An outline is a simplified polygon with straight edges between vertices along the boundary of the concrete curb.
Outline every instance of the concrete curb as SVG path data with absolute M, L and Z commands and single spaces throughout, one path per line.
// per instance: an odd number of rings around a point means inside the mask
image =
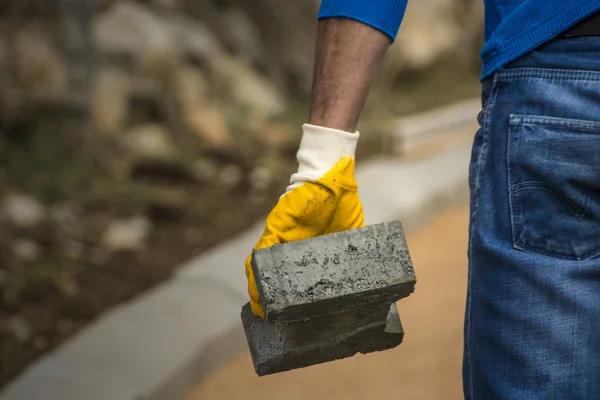
M 174 277 L 128 303 L 108 311 L 80 333 L 30 367 L 6 387 L 0 395 L 0 400 L 26 400 L 37 399 L 60 400 L 147 400 L 178 399 L 199 379 L 225 364 L 246 348 L 240 314 L 241 307 L 247 301 L 245 276 L 243 266 L 246 256 L 263 230 L 262 221 L 239 236 L 184 264 Z M 450 204 L 465 201 L 468 194 L 467 177 L 470 148 L 458 148 L 425 160 L 415 162 L 381 159 L 362 163 L 356 172 L 368 225 L 398 219 L 410 230 L 422 223 L 437 210 Z

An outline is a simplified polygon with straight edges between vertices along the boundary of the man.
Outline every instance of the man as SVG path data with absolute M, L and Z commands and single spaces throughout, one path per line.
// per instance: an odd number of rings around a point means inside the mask
M 478 117 L 481 127 L 475 136 L 469 178 L 471 193 L 468 293 L 466 311 L 463 371 L 464 393 L 466 399 L 600 399 L 600 168 L 600 0 L 485 0 L 485 43 L 482 53 L 482 110 Z M 323 0 L 321 7 L 311 110 L 298 153 L 299 168 L 288 188 L 266 220 L 266 228 L 255 248 L 363 226 L 363 215 L 354 178 L 354 152 L 359 135 L 355 127 L 371 83 L 385 51 L 396 35 L 407 0 Z M 264 316 L 248 261 L 246 265 L 253 313 Z

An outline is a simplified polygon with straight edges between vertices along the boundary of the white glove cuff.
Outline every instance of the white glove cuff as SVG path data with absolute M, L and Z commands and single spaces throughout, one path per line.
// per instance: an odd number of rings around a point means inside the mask
M 360 135 L 359 132 L 351 133 L 335 129 L 308 124 L 303 124 L 303 134 L 300 147 L 297 153 L 297 158 L 299 166 L 298 172 L 292 175 L 286 193 L 301 185 L 305 182 L 313 182 L 320 178 L 328 171 L 344 156 L 354 156 L 358 139 Z

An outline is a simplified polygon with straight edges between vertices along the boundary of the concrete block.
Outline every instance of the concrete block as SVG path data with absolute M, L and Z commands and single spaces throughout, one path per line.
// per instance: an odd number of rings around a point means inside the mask
M 249 303 L 242 308 L 242 319 L 249 347 L 256 373 L 260 376 L 286 371 L 353 356 L 358 353 L 368 353 L 390 349 L 399 345 L 403 341 L 404 333 L 395 302 L 391 305 L 382 305 L 346 313 L 291 323 L 279 322 L 269 323 L 253 315 Z
M 288 322 L 338 313 L 355 309 L 358 305 L 373 304 L 389 304 L 409 295 L 413 292 L 416 278 L 400 222 L 388 222 L 271 247 L 254 252 L 252 266 L 268 323 L 283 320 Z

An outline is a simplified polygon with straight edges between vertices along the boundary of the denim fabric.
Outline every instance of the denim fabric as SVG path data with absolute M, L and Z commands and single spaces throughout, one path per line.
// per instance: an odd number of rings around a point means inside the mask
M 483 109 L 479 116 L 481 127 L 474 139 L 469 181 L 471 196 L 469 255 L 469 281 L 465 325 L 465 345 L 463 372 L 465 398 L 476 400 L 512 399 L 600 399 L 600 37 L 555 40 L 521 58 L 483 82 Z

